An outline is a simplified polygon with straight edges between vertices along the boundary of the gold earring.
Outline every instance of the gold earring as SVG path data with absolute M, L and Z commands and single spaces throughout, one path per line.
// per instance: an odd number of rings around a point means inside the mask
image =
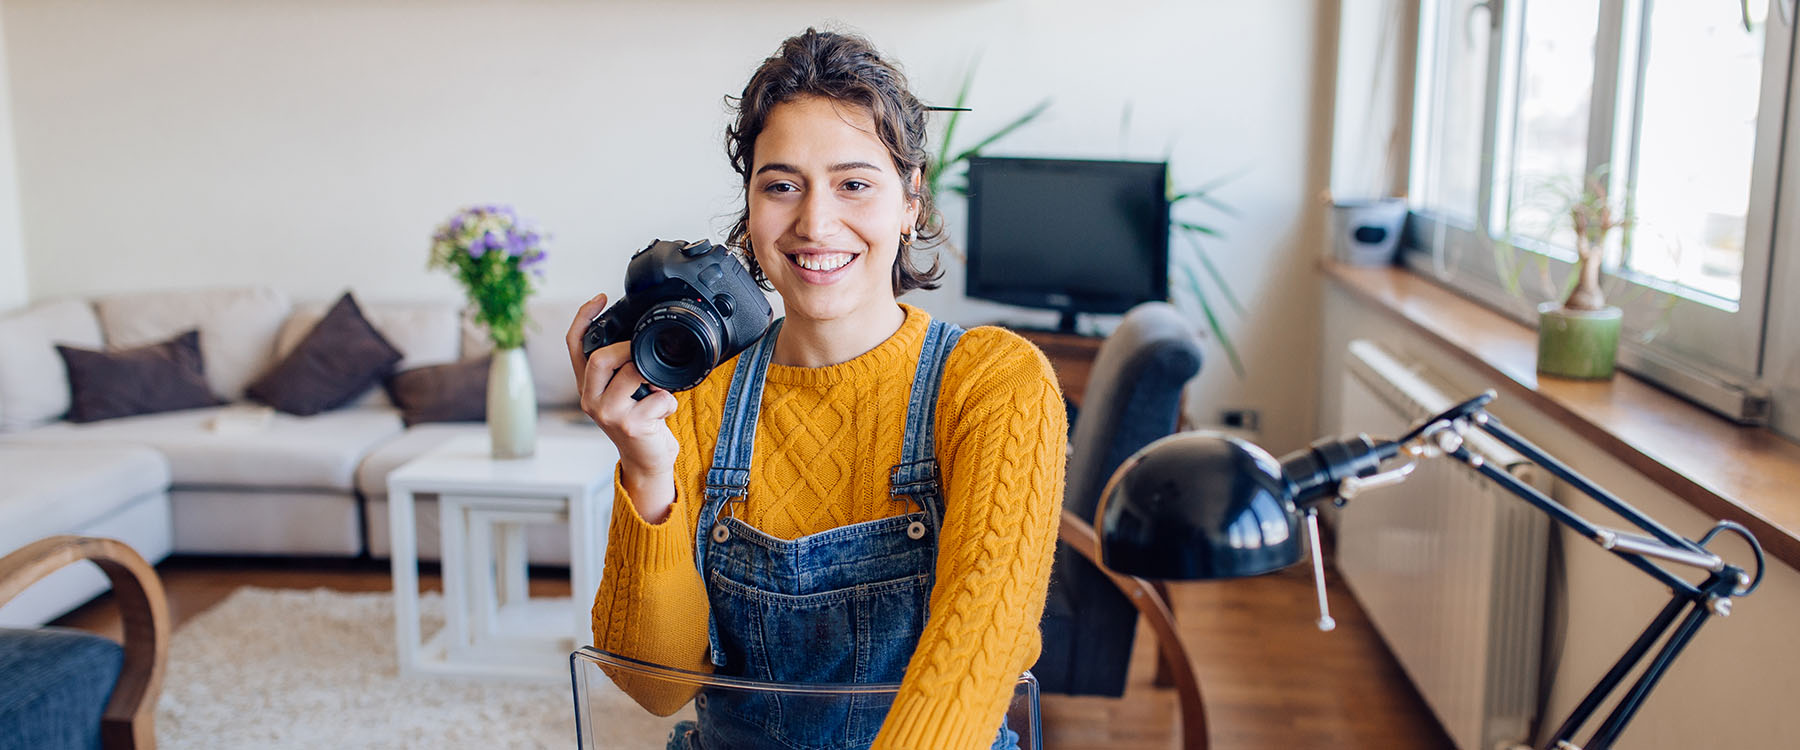
M 901 235 L 901 242 L 902 246 L 909 247 L 913 244 L 914 238 L 914 233 L 909 230 Z

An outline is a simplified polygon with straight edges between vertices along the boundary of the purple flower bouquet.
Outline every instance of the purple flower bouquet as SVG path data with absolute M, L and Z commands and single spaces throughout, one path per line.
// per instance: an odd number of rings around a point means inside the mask
M 516 348 L 523 345 L 526 320 L 524 302 L 533 290 L 533 280 L 542 279 L 546 237 L 528 222 L 521 220 L 513 208 L 501 205 L 485 205 L 462 208 L 434 231 L 428 268 L 447 268 L 463 285 L 475 309 L 475 319 L 487 329 L 496 349 Z

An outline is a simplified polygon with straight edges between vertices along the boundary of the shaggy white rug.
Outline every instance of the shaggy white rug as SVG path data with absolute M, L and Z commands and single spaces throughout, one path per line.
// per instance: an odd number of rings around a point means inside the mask
M 389 593 L 344 593 L 325 590 L 274 590 L 245 587 L 182 626 L 173 637 L 163 692 L 158 707 L 156 733 L 160 747 L 176 750 L 187 748 L 571 748 L 577 744 L 570 684 L 528 684 L 444 678 L 399 678 L 395 652 L 392 599 Z M 617 693 L 601 697 L 606 735 L 599 747 L 662 748 L 672 719 L 655 718 Z M 426 634 L 441 626 L 442 597 L 429 593 L 421 601 Z

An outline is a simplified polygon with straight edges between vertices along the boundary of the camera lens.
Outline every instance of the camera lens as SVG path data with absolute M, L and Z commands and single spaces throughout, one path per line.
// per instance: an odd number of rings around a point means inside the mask
M 716 367 L 724 333 L 723 324 L 711 313 L 685 301 L 675 300 L 654 307 L 641 318 L 632 337 L 633 360 L 646 380 L 657 387 L 671 391 L 685 390 L 698 385 Z
M 668 367 L 678 369 L 687 369 L 699 358 L 700 344 L 688 331 L 674 327 L 664 327 L 657 331 L 651 342 L 652 354 L 659 362 Z

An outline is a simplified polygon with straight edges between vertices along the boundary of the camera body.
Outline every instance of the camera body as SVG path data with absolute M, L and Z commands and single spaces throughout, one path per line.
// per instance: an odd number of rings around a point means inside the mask
M 626 270 L 625 295 L 592 322 L 584 333 L 582 346 L 584 357 L 601 347 L 630 339 L 634 365 L 651 385 L 673 392 L 697 387 L 715 367 L 749 347 L 765 333 L 773 318 L 772 308 L 744 262 L 735 252 L 703 239 L 690 242 L 656 240 L 633 255 Z

